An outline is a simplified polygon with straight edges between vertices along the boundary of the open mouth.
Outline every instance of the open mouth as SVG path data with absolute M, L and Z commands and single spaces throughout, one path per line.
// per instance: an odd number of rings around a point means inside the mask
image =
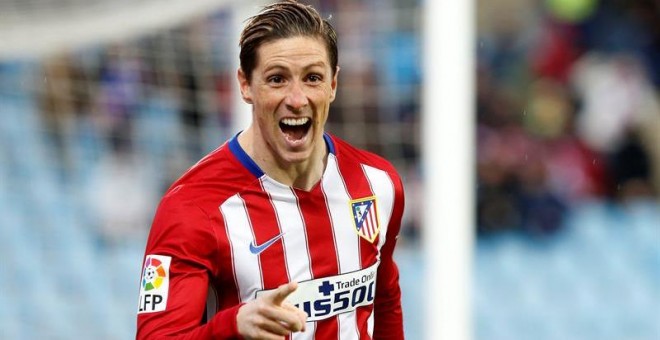
M 284 118 L 279 122 L 279 126 L 281 130 L 285 136 L 287 140 L 292 141 L 298 141 L 304 138 L 307 134 L 312 124 L 312 120 L 306 116 L 301 118 Z

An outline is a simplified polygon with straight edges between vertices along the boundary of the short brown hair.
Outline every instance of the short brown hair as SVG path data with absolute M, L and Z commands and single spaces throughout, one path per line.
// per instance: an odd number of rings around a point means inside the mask
M 241 35 L 239 44 L 240 48 L 240 66 L 249 82 L 251 79 L 251 75 L 257 63 L 257 49 L 263 44 L 278 39 L 303 36 L 319 37 L 325 42 L 333 75 L 336 71 L 338 63 L 337 34 L 327 20 L 322 18 L 318 12 L 311 6 L 302 4 L 294 0 L 285 0 L 266 6 L 256 15 L 250 18 Z

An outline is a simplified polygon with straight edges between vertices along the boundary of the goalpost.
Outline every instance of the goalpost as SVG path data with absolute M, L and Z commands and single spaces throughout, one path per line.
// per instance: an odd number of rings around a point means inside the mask
M 42 56 L 60 52 L 64 52 L 90 45 L 100 45 L 128 39 L 147 33 L 170 28 L 206 14 L 223 6 L 229 6 L 239 2 L 239 0 L 196 0 L 193 7 L 187 0 L 136 0 L 128 4 L 124 1 L 115 2 L 103 1 L 72 1 L 59 4 L 61 8 L 46 7 L 40 10 L 38 5 L 26 6 L 22 9 L 18 9 L 10 3 L 0 6 L 4 12 L 0 18 L 0 41 L 3 45 L 0 49 L 0 57 L 10 58 Z
M 474 5 L 472 1 L 428 0 L 424 2 L 424 77 L 421 124 L 422 130 L 422 159 L 425 193 L 422 238 L 426 263 L 426 286 L 425 333 L 427 339 L 456 340 L 466 340 L 471 338 L 471 288 L 473 240 L 474 162 L 475 153 L 473 100 L 474 86 L 473 23 Z

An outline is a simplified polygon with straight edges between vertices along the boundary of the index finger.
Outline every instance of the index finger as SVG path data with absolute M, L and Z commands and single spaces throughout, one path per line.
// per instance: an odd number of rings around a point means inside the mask
M 274 291 L 268 295 L 268 299 L 269 299 L 276 305 L 280 306 L 285 299 L 292 293 L 297 289 L 297 282 L 291 282 L 281 285 Z

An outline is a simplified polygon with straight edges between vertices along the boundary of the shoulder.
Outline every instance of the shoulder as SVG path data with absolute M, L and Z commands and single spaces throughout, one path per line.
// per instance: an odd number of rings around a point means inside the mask
M 240 163 L 229 149 L 228 144 L 226 143 L 204 157 L 185 172 L 172 184 L 163 197 L 163 202 L 187 202 L 198 206 L 204 210 L 210 204 L 213 209 L 225 200 L 258 180 Z
M 397 181 L 400 181 L 400 176 L 394 166 L 386 159 L 376 154 L 356 147 L 344 140 L 333 135 L 330 135 L 334 145 L 335 150 L 335 154 L 339 162 L 354 163 L 364 166 L 368 166 L 388 173 L 391 177 Z
M 236 193 L 235 186 L 240 184 L 237 179 L 241 176 L 231 159 L 232 155 L 228 152 L 223 145 L 206 156 L 190 168 L 170 186 L 161 199 L 151 225 L 147 247 L 148 252 L 183 258 L 205 259 L 217 249 L 217 237 L 214 225 L 218 224 L 220 216 L 217 212 L 218 203 Z M 209 268 L 213 267 L 208 263 Z

